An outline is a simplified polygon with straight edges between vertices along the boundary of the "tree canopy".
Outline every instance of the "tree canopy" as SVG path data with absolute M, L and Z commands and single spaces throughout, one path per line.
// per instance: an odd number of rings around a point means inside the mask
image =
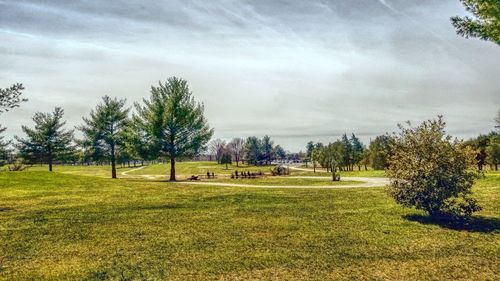
M 8 88 L 0 88 L 0 114 L 8 111 L 12 108 L 19 107 L 20 103 L 28 100 L 24 98 L 21 98 L 22 92 L 24 90 L 24 86 L 20 83 L 17 83 Z M 0 124 L 0 161 L 0 165 L 3 165 L 12 149 L 9 149 L 10 141 L 5 141 L 3 136 L 1 135 L 7 128 Z
M 493 42 L 500 45 L 500 0 L 460 0 L 465 7 L 466 10 L 472 14 L 472 17 L 468 16 L 462 17 L 456 16 L 451 18 L 451 22 L 455 28 L 457 33 L 465 38 L 474 37 Z
M 141 135 L 146 139 L 144 143 L 153 154 L 162 155 L 170 159 L 171 166 L 170 173 L 170 180 L 175 182 L 175 161 L 179 159 L 193 157 L 197 155 L 203 150 L 213 134 L 213 129 L 210 128 L 204 114 L 204 108 L 203 104 L 197 103 L 188 87 L 187 81 L 176 77 L 170 77 L 165 83 L 159 82 L 159 86 L 151 86 L 151 95 L 149 99 L 143 99 L 143 104 L 136 104 L 137 113 L 134 118 Z
M 8 88 L 0 88 L 0 113 L 2 113 L 8 111 L 13 108 L 18 107 L 19 107 L 20 103 L 28 100 L 26 98 L 22 98 L 21 96 L 23 92 L 24 88 L 23 84 L 19 83 L 17 83 Z
M 243 157 L 244 153 L 244 149 L 245 141 L 241 138 L 235 138 L 231 140 L 231 142 L 227 145 L 229 145 L 234 156 L 235 162 L 236 160 L 236 165 L 239 166 L 239 162 Z
M 369 156 L 371 165 L 372 165 L 373 169 L 377 170 L 381 170 L 386 169 L 389 165 L 389 160 L 393 153 L 392 148 L 394 141 L 393 137 L 387 134 L 385 135 L 381 135 L 376 137 L 370 144 L 369 148 L 370 152 Z
M 116 179 L 116 156 L 118 148 L 124 149 L 125 147 L 126 138 L 125 131 L 129 122 L 128 117 L 129 109 L 125 108 L 125 99 L 120 100 L 115 98 L 111 98 L 105 95 L 102 99 L 102 103 L 98 104 L 95 109 L 90 112 L 89 118 L 83 117 L 84 125 L 77 128 L 84 134 L 83 147 L 89 147 L 100 154 L 98 155 L 110 159 L 112 168 L 111 177 Z
M 63 129 L 66 123 L 62 120 L 64 113 L 63 108 L 56 107 L 53 113 L 47 113 L 37 112 L 32 119 L 36 125 L 33 129 L 26 126 L 22 126 L 22 130 L 27 136 L 27 138 L 20 138 L 16 136 L 21 154 L 28 158 L 36 157 L 38 159 L 46 159 L 49 165 L 49 171 L 52 171 L 53 162 L 56 158 L 64 155 L 64 153 L 70 150 L 73 137 L 73 130 L 67 130 Z

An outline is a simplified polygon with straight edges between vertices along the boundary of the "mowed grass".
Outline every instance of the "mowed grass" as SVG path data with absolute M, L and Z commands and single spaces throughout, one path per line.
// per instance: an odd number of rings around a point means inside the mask
M 271 189 L 195 186 L 130 179 L 115 180 L 40 171 L 0 172 L 0 280 L 354 280 L 495 280 L 499 274 L 500 241 L 499 237 L 500 199 L 500 173 L 489 173 L 475 187 L 475 194 L 484 208 L 469 225 L 457 227 L 430 220 L 421 212 L 399 207 L 387 196 L 383 188 L 333 189 Z
M 78 175 L 97 177 L 107 178 L 111 178 L 111 165 L 74 165 L 76 166 L 70 165 L 53 165 L 53 172 L 60 173 Z M 28 171 L 48 171 L 48 165 L 35 165 L 27 168 Z M 134 169 L 134 167 L 129 168 L 127 167 L 123 167 L 117 166 L 117 176 L 120 177 L 122 172 Z

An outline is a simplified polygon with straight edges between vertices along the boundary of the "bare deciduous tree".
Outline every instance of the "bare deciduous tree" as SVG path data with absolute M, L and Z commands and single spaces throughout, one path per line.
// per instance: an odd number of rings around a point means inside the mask
M 239 167 L 239 162 L 242 159 L 244 152 L 245 141 L 241 138 L 234 138 L 229 144 L 230 147 L 232 151 L 234 158 L 236 162 L 236 166 Z
M 215 156 L 217 162 L 220 163 L 224 150 L 226 146 L 226 142 L 218 138 L 210 142 L 209 147 L 210 153 Z

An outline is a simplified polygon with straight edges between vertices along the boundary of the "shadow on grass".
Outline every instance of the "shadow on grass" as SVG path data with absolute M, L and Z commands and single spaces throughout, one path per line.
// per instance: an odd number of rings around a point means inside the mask
M 161 204 L 157 205 L 150 205 L 138 206 L 133 209 L 140 210 L 160 210 L 171 209 L 175 209 L 186 208 L 186 206 L 182 204 Z
M 402 216 L 408 220 L 418 222 L 427 225 L 437 225 L 444 228 L 455 230 L 474 232 L 481 232 L 486 233 L 498 231 L 500 230 L 500 218 L 496 218 L 476 216 L 466 220 L 450 220 L 449 218 L 437 217 L 432 217 L 427 215 L 414 214 Z

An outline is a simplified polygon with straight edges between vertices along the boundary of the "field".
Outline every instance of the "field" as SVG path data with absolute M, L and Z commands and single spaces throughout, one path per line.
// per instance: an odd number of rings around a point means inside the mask
M 105 178 L 109 167 L 64 167 L 56 166 L 54 174 L 43 171 L 44 167 L 35 167 L 22 172 L 0 172 L 0 280 L 302 280 L 437 280 L 493 280 L 499 275 L 500 239 L 500 173 L 490 172 L 474 186 L 475 195 L 484 209 L 467 225 L 455 225 L 431 220 L 419 211 L 401 208 L 388 197 L 383 188 L 316 189 L 273 189 L 183 185 L 132 177 L 113 180 Z M 134 171 L 146 174 L 167 173 L 166 165 L 157 165 Z M 181 163 L 178 169 L 188 174 L 199 170 L 199 164 Z M 119 169 L 119 174 L 130 169 Z

